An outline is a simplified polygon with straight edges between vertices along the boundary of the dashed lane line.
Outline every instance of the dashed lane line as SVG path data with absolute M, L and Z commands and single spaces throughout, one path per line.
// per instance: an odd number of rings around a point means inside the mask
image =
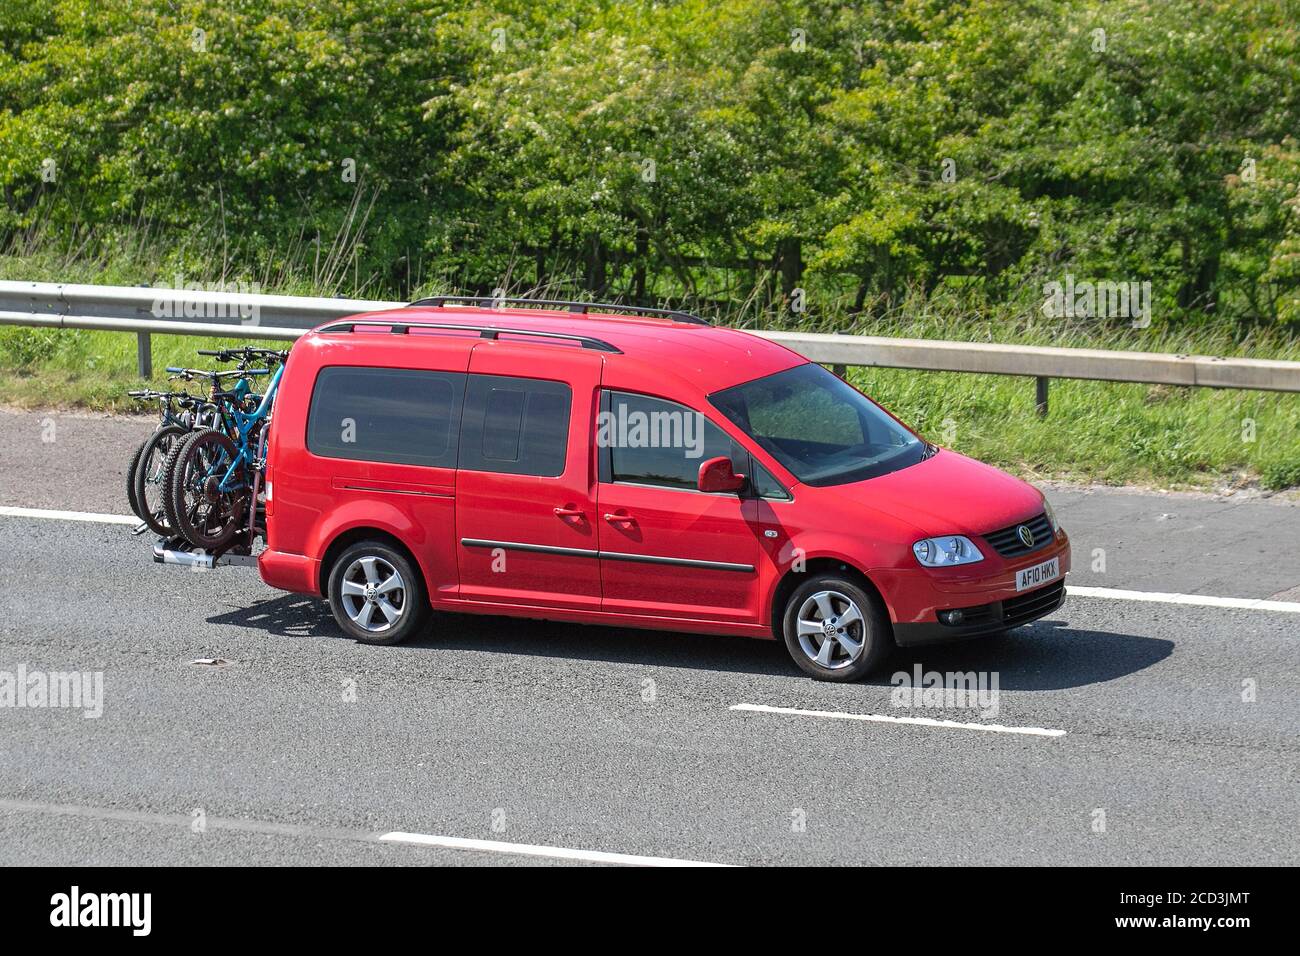
M 664 857 L 647 856 L 545 845 L 521 844 L 502 841 L 462 838 L 403 831 L 373 832 L 321 826 L 290 824 L 207 815 L 201 819 L 204 831 L 231 831 L 316 840 L 324 839 L 366 843 L 386 843 L 553 859 L 564 861 L 647 867 L 724 867 L 728 864 Z M 190 815 L 0 798 L 0 812 L 12 812 L 193 829 L 196 820 Z
M 994 724 L 972 723 L 921 717 L 907 717 L 814 710 L 742 703 L 731 706 L 730 710 L 747 712 L 895 724 L 945 729 L 955 729 L 1045 737 L 1059 737 L 1067 735 L 1065 730 L 1030 727 L 1017 727 Z

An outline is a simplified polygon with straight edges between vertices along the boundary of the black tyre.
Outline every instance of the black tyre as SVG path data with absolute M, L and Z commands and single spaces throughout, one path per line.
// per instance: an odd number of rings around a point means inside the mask
M 211 552 L 229 543 L 241 529 L 248 489 L 243 488 L 222 492 L 217 485 L 238 453 L 234 443 L 227 435 L 212 429 L 204 429 L 192 433 L 174 446 L 167 459 L 163 501 L 168 522 L 191 546 Z
M 420 573 L 403 553 L 380 541 L 362 541 L 347 548 L 334 562 L 328 579 L 327 594 L 331 610 L 340 628 L 351 637 L 362 643 L 388 645 L 398 644 L 421 631 L 428 617 L 429 605 Z
M 816 679 L 835 682 L 848 682 L 860 679 L 882 664 L 894 645 L 891 623 L 880 601 L 851 578 L 843 575 L 823 574 L 814 576 L 797 588 L 788 600 L 782 623 L 784 639 L 789 653 L 800 668 Z
M 151 436 L 143 441 L 136 449 L 130 458 L 126 468 L 125 477 L 125 483 L 127 499 L 132 512 L 138 517 L 144 518 L 139 504 L 135 481 L 135 470 L 145 448 L 149 443 Z
M 141 447 L 137 454 L 129 477 L 137 515 L 156 533 L 163 536 L 171 536 L 177 533 L 169 522 L 164 507 L 166 466 L 170 453 L 188 434 L 187 430 L 177 425 L 168 425 L 154 432 Z

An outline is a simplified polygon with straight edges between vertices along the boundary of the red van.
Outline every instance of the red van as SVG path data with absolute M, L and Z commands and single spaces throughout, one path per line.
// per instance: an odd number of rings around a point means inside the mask
M 797 665 L 816 678 L 848 682 L 873 670 L 895 643 L 905 646 L 999 632 L 1038 619 L 1062 606 L 1070 545 L 1043 494 L 1021 480 L 924 440 L 840 378 L 779 344 L 676 312 L 588 304 L 439 298 L 329 323 L 303 336 L 292 350 L 276 403 L 266 474 L 267 548 L 259 558 L 260 574 L 273 587 L 327 597 L 340 628 L 359 641 L 390 645 L 420 632 L 431 609 L 783 640 Z

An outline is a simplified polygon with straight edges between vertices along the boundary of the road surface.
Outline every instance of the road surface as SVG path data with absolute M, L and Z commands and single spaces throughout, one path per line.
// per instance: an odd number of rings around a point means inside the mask
M 1075 592 L 1061 611 L 1004 639 L 897 653 L 879 678 L 843 687 L 808 681 L 775 642 L 441 615 L 426 639 L 391 649 L 361 646 L 341 636 L 322 602 L 266 589 L 251 568 L 195 572 L 151 562 L 148 541 L 121 524 L 31 516 L 18 508 L 122 514 L 121 465 L 149 421 L 0 413 L 0 680 L 4 672 L 103 672 L 102 716 L 87 719 L 77 708 L 0 708 L 0 864 L 552 864 L 576 861 L 897 864 L 1297 864 L 1300 855 L 1300 554 L 1300 507 L 1286 502 L 1059 488 L 1051 493 L 1075 546 Z M 915 668 L 996 675 L 998 709 L 897 707 L 889 676 Z M 55 421 L 55 441 L 40 442 L 43 419 Z M 1258 608 L 1219 598 L 1272 600 Z

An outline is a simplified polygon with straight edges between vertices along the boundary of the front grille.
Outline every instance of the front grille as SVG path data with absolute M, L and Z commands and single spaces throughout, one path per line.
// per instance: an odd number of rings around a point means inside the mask
M 1001 556 L 1010 558 L 1025 555 L 1041 549 L 1051 543 L 1054 537 L 1053 531 L 1045 513 L 1041 513 L 1036 517 L 984 535 L 984 540 L 990 544 Z M 1026 547 L 1017 534 L 1021 525 L 1027 526 L 1032 533 L 1034 542 L 1032 546 Z
M 1004 599 L 1002 603 L 1003 623 L 1006 627 L 1013 627 L 1037 618 L 1056 609 L 1063 602 L 1065 585 L 1063 580 L 1013 598 Z

